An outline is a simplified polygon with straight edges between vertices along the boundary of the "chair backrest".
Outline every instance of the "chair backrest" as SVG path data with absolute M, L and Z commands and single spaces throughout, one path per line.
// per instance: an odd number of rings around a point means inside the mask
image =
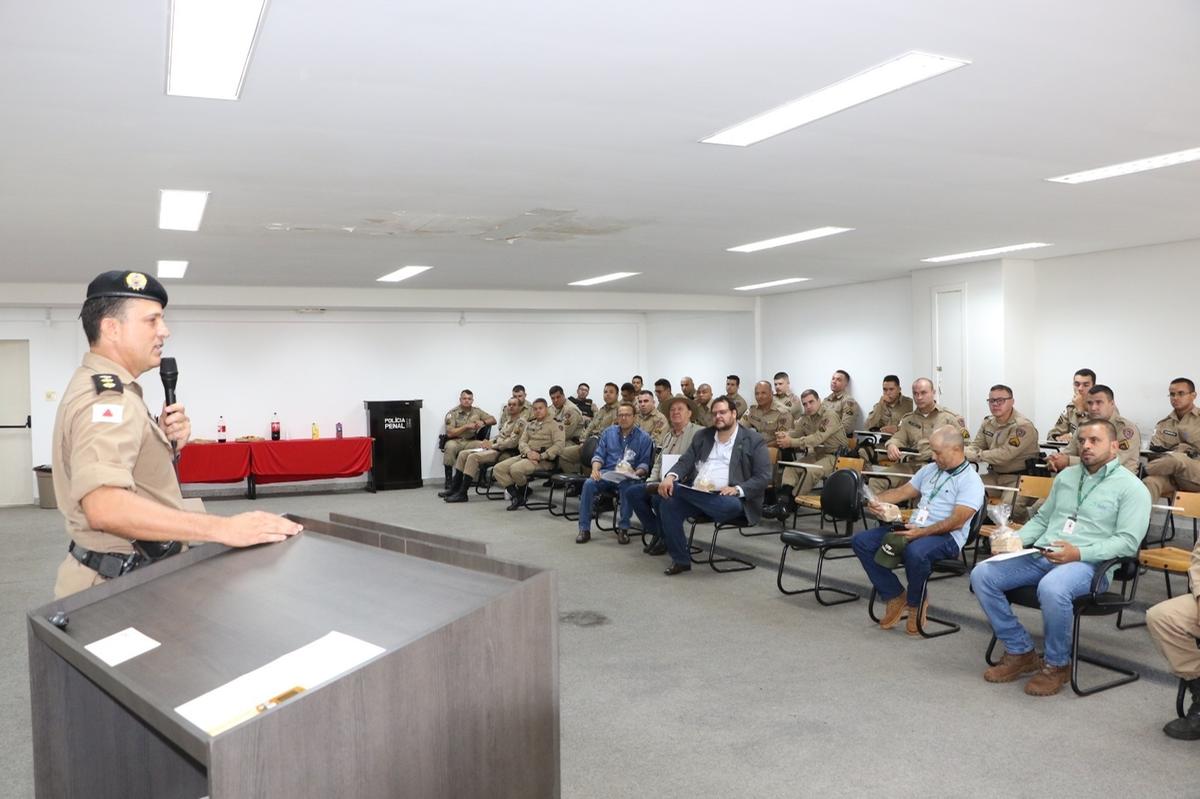
M 839 521 L 856 518 L 859 512 L 862 475 L 853 469 L 839 469 L 830 474 L 825 480 L 820 496 L 821 511 L 827 517 Z
M 974 544 L 978 538 L 986 517 L 986 503 L 973 515 L 968 531 L 968 536 L 962 548 L 964 551 L 970 546 Z
M 1191 518 L 1200 518 L 1200 493 L 1192 492 L 1179 491 L 1175 493 L 1174 505 L 1184 510 L 1176 511 L 1179 515 Z
M 836 461 L 835 466 L 835 470 L 849 469 L 861 473 L 865 466 L 865 462 L 863 458 L 849 457 L 839 457 Z
M 1018 492 L 1020 496 L 1035 498 L 1045 498 L 1049 496 L 1053 479 L 1050 477 L 1042 477 L 1026 475 L 1022 475 L 1019 479 Z
M 492 427 L 491 425 L 485 425 L 476 432 L 474 438 L 481 441 L 490 439 L 491 435 Z
M 580 453 L 580 463 L 590 468 L 591 462 L 599 443 L 598 437 L 592 436 L 587 439 L 582 443 Z

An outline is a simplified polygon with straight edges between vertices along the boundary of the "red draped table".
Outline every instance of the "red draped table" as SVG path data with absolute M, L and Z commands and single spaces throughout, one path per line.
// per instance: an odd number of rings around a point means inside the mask
M 180 453 L 178 474 L 180 483 L 222 483 L 239 482 L 248 478 L 251 472 L 251 453 L 249 444 L 240 442 L 221 443 L 191 443 L 184 447 Z
M 249 494 L 253 499 L 256 484 L 312 480 L 355 476 L 371 470 L 372 464 L 372 439 L 368 437 L 305 439 L 250 442 L 251 468 L 249 478 Z

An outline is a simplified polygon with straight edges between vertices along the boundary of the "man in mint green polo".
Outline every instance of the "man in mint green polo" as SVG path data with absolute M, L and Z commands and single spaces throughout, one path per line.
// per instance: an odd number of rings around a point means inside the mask
M 1007 651 L 1000 663 L 983 672 L 988 682 L 1008 682 L 1033 672 L 1024 692 L 1036 696 L 1055 695 L 1070 679 L 1071 642 L 1073 622 L 1073 600 L 1090 592 L 1097 565 L 1111 558 L 1136 555 L 1149 523 L 1151 500 L 1148 490 L 1118 459 L 1120 440 L 1116 429 L 1110 420 L 1092 418 L 1074 432 L 1081 463 L 1062 469 L 1055 479 L 1048 499 L 1035 517 L 1018 531 L 1025 547 L 1044 548 L 1048 551 L 979 564 L 971 573 L 971 586 L 995 633 Z M 1019 622 L 1004 594 L 1007 590 L 1036 584 L 1043 617 L 1045 645 L 1044 659 L 1038 660 L 1030 635 Z M 1101 577 L 1099 590 L 1106 590 L 1112 572 Z

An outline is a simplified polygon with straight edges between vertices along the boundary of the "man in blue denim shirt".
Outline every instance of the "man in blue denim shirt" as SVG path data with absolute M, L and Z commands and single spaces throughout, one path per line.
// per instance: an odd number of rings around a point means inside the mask
M 918 616 L 925 620 L 928 601 L 921 603 L 924 586 L 932 570 L 932 561 L 957 557 L 968 536 L 972 519 L 984 502 L 983 484 L 978 474 L 965 459 L 963 439 L 958 428 L 947 425 L 934 429 L 929 438 L 933 461 L 920 469 L 907 484 L 883 492 L 867 506 L 878 516 L 883 510 L 879 503 L 919 500 L 918 506 L 903 529 L 895 530 L 889 525 L 857 533 L 852 540 L 852 548 L 886 606 L 879 624 L 882 629 L 892 629 L 907 609 L 907 633 L 919 635 Z M 908 580 L 907 593 L 891 569 L 878 562 L 877 555 L 889 534 L 895 532 L 906 540 L 888 546 L 894 548 L 903 543 L 898 562 L 903 562 Z
M 628 475 L 627 479 L 644 479 L 651 469 L 654 445 L 651 437 L 636 425 L 634 405 L 622 401 L 617 410 L 616 423 L 602 432 L 592 459 L 590 478 L 584 482 L 581 494 L 578 524 L 579 530 L 576 543 L 587 543 L 590 539 L 591 518 L 593 502 L 600 493 L 617 493 L 620 478 L 615 482 L 603 478 L 602 473 L 615 472 Z M 630 540 L 626 529 L 618 529 L 618 542 L 623 545 L 628 544 Z

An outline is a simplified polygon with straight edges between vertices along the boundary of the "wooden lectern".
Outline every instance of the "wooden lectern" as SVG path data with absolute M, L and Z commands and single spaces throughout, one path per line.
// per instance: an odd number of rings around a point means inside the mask
M 170 798 L 327 799 L 334 797 L 558 797 L 560 790 L 559 721 L 556 583 L 554 573 L 491 558 L 480 543 L 337 515 L 328 522 L 298 518 L 307 531 L 287 542 L 241 550 L 207 544 L 30 612 L 28 622 L 36 791 L 38 797 L 104 799 Z M 382 647 L 382 654 L 213 736 L 186 720 L 175 708 L 322 637 L 333 630 Z M 84 647 L 130 626 L 161 644 L 111 668 Z M 47 621 L 60 610 L 70 618 L 65 631 Z

